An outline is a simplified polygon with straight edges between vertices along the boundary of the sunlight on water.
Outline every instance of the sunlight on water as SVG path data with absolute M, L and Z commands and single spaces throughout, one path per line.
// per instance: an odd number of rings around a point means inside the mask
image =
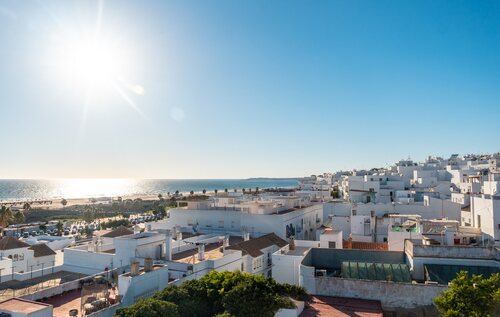
M 230 190 L 246 188 L 256 188 L 293 187 L 297 186 L 297 181 L 292 179 L 219 179 L 185 180 L 180 179 L 176 180 L 160 179 L 156 180 L 138 179 L 64 179 L 42 180 L 0 180 L 0 201 L 25 200 L 56 198 L 89 198 L 125 196 L 134 195 L 156 195 L 160 193 L 165 194 L 169 192 L 173 193 L 176 191 L 187 193 L 192 190 L 196 192 L 200 192 L 204 189 L 211 191 L 215 189 L 222 190 L 226 189 Z
M 60 183 L 56 186 L 59 192 L 54 194 L 56 196 L 73 198 L 74 197 L 90 197 L 115 196 L 133 193 L 137 183 L 137 180 L 127 179 L 63 179 L 54 181 Z

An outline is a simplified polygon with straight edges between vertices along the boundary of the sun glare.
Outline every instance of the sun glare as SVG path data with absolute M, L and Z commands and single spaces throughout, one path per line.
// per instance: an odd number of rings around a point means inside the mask
M 61 49 L 61 70 L 64 74 L 66 78 L 70 80 L 73 84 L 78 84 L 88 86 L 110 84 L 118 80 L 118 78 L 123 77 L 123 73 L 125 65 L 122 53 L 119 49 L 103 41 L 95 39 L 90 40 L 70 41 Z

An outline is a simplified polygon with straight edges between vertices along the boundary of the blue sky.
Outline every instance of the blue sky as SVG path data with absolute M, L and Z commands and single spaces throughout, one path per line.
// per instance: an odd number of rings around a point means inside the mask
M 440 155 L 495 152 L 500 150 L 500 1 L 103 1 L 4 1 L 0 2 L 0 143 L 0 178 L 91 177 L 194 178 L 294 177 L 327 171 L 383 166 L 402 158 L 422 159 L 429 155 Z M 103 82 L 99 67 L 90 67 L 92 84 L 68 76 L 61 47 L 76 46 L 98 29 L 104 42 L 113 44 L 112 58 L 119 61 L 120 79 L 112 85 Z M 143 89 L 140 94 L 129 87 Z

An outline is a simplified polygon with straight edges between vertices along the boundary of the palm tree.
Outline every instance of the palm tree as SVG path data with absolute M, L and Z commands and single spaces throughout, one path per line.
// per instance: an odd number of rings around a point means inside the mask
M 5 227 L 3 228 L 8 227 L 9 223 L 11 223 L 13 220 L 13 214 L 10 208 L 5 206 L 2 206 L 0 210 L 0 226 Z
M 215 195 L 217 195 L 218 191 L 216 188 L 214 191 Z
M 228 189 L 227 188 L 224 190 L 226 194 L 227 192 L 228 194 Z
M 31 207 L 30 203 L 27 202 L 23 204 L 23 209 L 26 210 L 30 210 L 31 208 Z
M 178 194 L 179 196 L 179 191 L 177 189 L 175 192 L 176 197 Z
M 244 187 L 242 190 L 242 191 L 244 194 L 246 190 L 245 189 Z
M 237 191 L 236 187 L 234 190 L 235 194 Z
M 162 196 L 161 192 L 159 195 L 158 193 L 158 199 L 161 200 L 163 196 Z
M 259 191 L 259 187 L 256 187 L 256 193 L 260 192 Z
M 206 194 L 206 189 L 203 189 L 202 192 L 204 194 Z
M 64 206 L 66 206 L 68 202 L 67 201 L 67 200 L 63 198 L 61 201 L 61 204 Z
M 190 192 L 191 197 L 193 194 L 194 196 L 194 191 L 192 189 Z
M 14 214 L 13 219 L 14 223 L 16 224 L 20 224 L 24 223 L 25 219 L 24 213 L 20 211 L 18 211 Z
M 56 230 L 57 228 L 58 233 L 61 233 L 64 227 L 63 223 L 60 221 L 58 221 L 56 225 Z

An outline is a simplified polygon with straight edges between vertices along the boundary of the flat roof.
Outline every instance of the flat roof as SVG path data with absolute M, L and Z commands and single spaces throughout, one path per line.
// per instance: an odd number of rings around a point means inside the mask
M 23 281 L 13 280 L 7 281 L 0 283 L 0 300 L 5 300 L 13 298 L 13 295 L 20 297 L 39 291 L 42 289 L 59 285 L 88 276 L 88 275 L 65 271 L 61 271 L 53 273 L 49 273 L 51 269 L 47 269 L 47 274 L 43 276 Z
M 306 307 L 300 317 L 314 317 L 318 316 L 341 317 L 355 316 L 358 317 L 382 317 L 383 313 L 380 301 L 338 297 L 320 296 L 312 296 L 309 302 L 310 306 Z
M 296 245 L 294 250 L 288 250 L 290 251 L 286 252 L 286 255 L 295 256 L 302 256 L 306 254 L 306 252 L 311 248 L 309 247 L 297 246 Z
M 0 303 L 0 310 L 4 310 L 10 312 L 20 313 L 25 314 L 29 314 L 51 307 L 51 305 L 43 303 L 27 300 L 19 298 L 11 298 Z

